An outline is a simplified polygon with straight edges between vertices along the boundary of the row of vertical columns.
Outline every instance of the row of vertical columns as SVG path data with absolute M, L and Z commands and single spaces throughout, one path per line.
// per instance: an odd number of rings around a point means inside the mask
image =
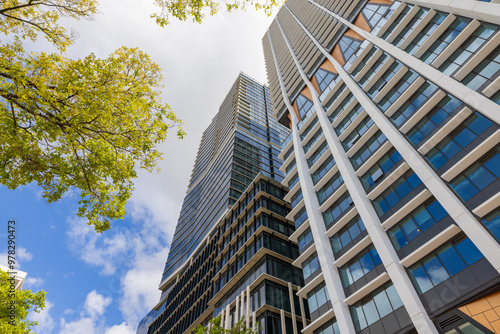
M 338 270 L 333 264 L 334 258 L 321 213 L 320 214 L 318 200 L 313 189 L 313 185 L 312 180 L 308 172 L 307 162 L 302 148 L 300 145 L 300 139 L 297 128 L 297 120 L 285 89 L 277 61 L 270 33 L 268 31 L 268 35 L 275 63 L 284 100 L 290 114 L 292 123 L 292 131 L 293 143 L 299 181 L 302 192 L 311 231 L 327 289 L 329 293 L 333 309 L 342 333 L 355 333 L 354 325 L 347 305 L 343 301 L 345 297 Z M 295 61 L 297 60 L 292 53 Z M 276 22 L 279 24 L 276 18 Z
M 236 301 L 235 310 L 235 318 L 236 322 L 240 320 L 244 317 L 246 328 L 250 328 L 250 323 L 252 319 L 253 325 L 252 327 L 255 331 L 256 325 L 256 313 L 255 311 L 251 313 L 250 309 L 250 286 L 249 286 L 238 296 L 236 296 L 235 303 Z M 288 281 L 288 286 L 292 318 L 293 334 L 299 334 L 296 319 L 293 290 L 292 284 Z M 222 322 L 221 327 L 227 330 L 231 329 L 230 305 L 227 305 L 225 309 L 221 313 Z M 286 329 L 285 314 L 282 308 L 280 312 L 283 329 L 283 333 L 286 333 Z M 304 307 L 301 299 L 301 308 L 303 323 L 306 323 Z M 246 295 L 246 307 L 244 302 Z
M 406 309 L 410 316 L 415 327 L 419 333 L 438 333 L 434 325 L 428 316 L 405 270 L 399 263 L 399 259 L 387 235 L 381 226 L 381 223 L 373 207 L 346 154 L 339 139 L 334 131 L 328 118 L 320 102 L 316 90 L 303 71 L 282 29 L 281 31 L 290 51 L 295 61 L 296 66 L 302 78 L 311 92 L 318 119 L 329 147 L 347 188 L 370 237 L 398 293 L 401 298 Z M 316 46 L 322 48 L 297 19 L 299 24 L 312 41 L 317 43 Z M 339 278 L 337 285 L 341 290 L 342 285 Z M 332 267 L 333 259 L 327 265 Z M 328 56 L 333 59 L 329 54 Z
M 363 29 L 360 28 L 324 7 L 313 0 L 308 0 L 309 2 L 336 19 L 349 28 L 357 32 L 361 36 L 410 68 L 419 73 L 425 73 L 426 77 L 442 89 L 447 91 L 463 102 L 473 107 L 490 119 L 500 124 L 500 106 L 488 98 L 460 83 L 454 79 L 431 66 L 423 62 L 419 59 L 405 52 L 398 47 L 393 45 Z
M 500 246 L 493 237 L 477 220 L 474 216 L 423 158 L 408 142 L 399 131 L 385 116 L 343 68 L 311 35 L 313 42 L 317 43 L 318 47 L 332 63 L 347 86 L 375 123 L 429 190 L 463 231 L 479 249 L 496 270 L 500 272 Z M 322 6 L 312 2 L 321 9 L 361 35 L 385 51 L 393 57 L 403 62 L 410 56 L 398 48 L 348 22 Z M 484 113 L 488 118 L 491 111 L 496 115 L 497 120 L 500 116 L 500 107 L 487 98 L 477 94 L 495 105 L 495 109 L 483 102 L 474 106 Z M 425 65 L 443 76 L 442 73 L 417 60 L 424 65 L 414 69 L 417 73 Z M 453 95 L 460 99 L 462 95 Z M 391 46 L 383 48 L 386 44 Z M 467 103 L 466 99 L 462 100 Z

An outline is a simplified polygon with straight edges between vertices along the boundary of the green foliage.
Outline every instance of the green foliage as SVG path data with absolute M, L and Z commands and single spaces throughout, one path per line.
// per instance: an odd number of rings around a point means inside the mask
M 11 285 L 8 273 L 0 270 L 0 333 L 17 334 L 33 333 L 30 328 L 38 324 L 34 321 L 29 321 L 26 319 L 29 311 L 40 312 L 45 306 L 45 296 L 46 292 L 42 291 L 35 293 L 31 292 L 31 290 L 16 290 L 14 295 L 11 294 Z M 11 302 L 15 307 L 15 316 L 12 320 L 11 316 Z M 14 324 L 10 323 L 13 319 Z
M 39 33 L 42 33 L 46 39 L 52 43 L 61 51 L 65 50 L 72 42 L 75 36 L 74 31 L 68 32 L 56 23 L 60 17 L 71 17 L 75 19 L 90 19 L 97 11 L 97 0 L 9 0 L 0 2 L 0 32 L 6 35 L 14 34 L 23 39 L 28 38 L 35 42 Z
M 237 322 L 233 328 L 229 329 L 224 329 L 221 325 L 221 317 L 220 315 L 208 321 L 210 322 L 205 327 L 200 325 L 192 332 L 195 334 L 256 334 L 259 332 L 250 328 L 246 328 L 244 318 Z
M 170 23 L 170 17 L 174 17 L 182 21 L 186 21 L 190 18 L 194 22 L 201 23 L 206 16 L 206 14 L 213 16 L 218 12 L 220 3 L 212 0 L 154 0 L 162 12 L 153 14 L 150 16 L 155 19 L 157 24 L 163 27 Z M 257 0 L 244 0 L 240 1 L 236 0 L 235 1 L 224 4 L 227 11 L 231 12 L 237 9 L 246 10 L 248 6 L 254 7 L 257 10 L 263 10 L 267 16 L 271 16 L 273 9 L 274 9 L 282 5 L 287 0 L 263 0 L 262 3 Z
M 93 53 L 83 59 L 72 60 L 59 53 L 28 53 L 23 49 L 22 40 L 28 38 L 35 41 L 40 32 L 61 51 L 73 42 L 73 35 L 57 25 L 59 17 L 89 18 L 96 10 L 96 0 L 46 0 L 2 1 L 0 13 L 0 32 L 14 37 L 14 42 L 0 44 L 0 183 L 11 189 L 36 181 L 43 189 L 43 196 L 49 203 L 59 200 L 66 193 L 76 192 L 80 196 L 78 216 L 87 219 L 99 233 L 110 227 L 109 219 L 124 218 L 126 203 L 134 188 L 132 180 L 137 176 L 136 166 L 153 172 L 162 155 L 155 146 L 166 139 L 168 128 L 178 126 L 177 137 L 182 138 L 184 133 L 180 126 L 181 122 L 166 104 L 162 103 L 157 88 L 162 80 L 160 68 L 144 53 L 137 49 L 121 48 L 105 59 L 99 59 Z

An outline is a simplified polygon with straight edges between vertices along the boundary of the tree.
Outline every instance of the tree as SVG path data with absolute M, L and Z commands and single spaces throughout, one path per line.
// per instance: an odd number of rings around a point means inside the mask
M 162 12 L 150 15 L 151 17 L 156 19 L 157 24 L 163 27 L 169 24 L 171 16 L 183 21 L 190 19 L 201 24 L 207 13 L 211 16 L 218 13 L 220 3 L 212 0 L 154 0 Z M 233 2 L 223 3 L 228 12 L 238 9 L 245 10 L 248 6 L 252 6 L 257 10 L 263 10 L 267 16 L 271 15 L 274 8 L 281 6 L 287 0 L 262 0 L 262 3 L 257 0 L 233 0 Z
M 36 181 L 43 189 L 43 196 L 49 203 L 60 200 L 67 192 L 77 193 L 80 197 L 77 215 L 84 218 L 100 233 L 110 227 L 109 219 L 123 218 L 126 204 L 134 188 L 132 180 L 137 176 L 136 166 L 153 172 L 161 155 L 155 146 L 166 139 L 168 128 L 178 126 L 177 136 L 181 138 L 185 135 L 180 126 L 181 122 L 166 104 L 162 103 L 157 89 L 162 79 L 159 66 L 152 62 L 149 56 L 140 50 L 123 47 L 102 60 L 91 54 L 83 59 L 73 60 L 65 57 L 63 52 L 74 40 L 76 34 L 65 30 L 56 23 L 62 15 L 79 19 L 90 19 L 97 9 L 97 2 L 92 0 L 8 0 L 0 4 L 0 32 L 8 36 L 11 42 L 0 44 L 0 183 L 11 189 Z M 22 42 L 26 39 L 37 40 L 40 33 L 55 46 L 60 53 L 26 53 Z
M 0 270 L 0 333 L 19 334 L 32 333 L 31 328 L 38 323 L 35 321 L 28 321 L 27 316 L 30 311 L 39 312 L 45 307 L 45 296 L 46 292 L 42 291 L 34 293 L 30 290 L 23 289 L 12 292 L 11 287 L 12 287 L 10 277 L 7 272 Z M 11 308 L 13 304 L 16 308 Z
M 244 318 L 237 322 L 233 328 L 229 329 L 224 329 L 221 325 L 221 317 L 220 315 L 208 321 L 210 322 L 205 326 L 200 325 L 192 332 L 195 334 L 256 334 L 259 332 L 250 328 L 246 328 Z

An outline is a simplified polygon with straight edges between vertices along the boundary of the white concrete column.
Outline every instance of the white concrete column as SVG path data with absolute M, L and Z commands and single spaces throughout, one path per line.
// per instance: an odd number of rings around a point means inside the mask
M 256 314 L 255 310 L 252 314 L 253 328 L 254 331 L 258 330 L 258 327 L 256 318 Z
M 240 317 L 240 296 L 236 296 L 236 300 L 235 313 L 235 320 L 237 321 Z
M 247 300 L 246 311 L 246 327 L 249 328 L 250 326 L 250 311 L 251 307 L 250 292 L 250 286 L 247 286 L 246 291 Z
M 286 327 L 285 314 L 283 309 L 280 309 L 280 315 L 281 321 L 282 333 L 286 333 Z
M 417 58 L 407 53 L 399 48 L 372 34 L 360 28 L 324 7 L 313 0 L 307 0 L 312 4 L 316 6 L 336 19 L 346 26 L 352 29 L 364 38 L 378 47 L 413 70 L 432 82 L 441 88 L 472 107 L 500 125 L 500 106 L 488 98 L 473 90 L 454 79 L 448 76 Z M 461 3 L 472 3 L 472 1 L 461 1 Z
M 347 305 L 343 302 L 345 295 L 337 268 L 332 265 L 334 258 L 329 239 L 326 234 L 326 228 L 320 211 L 317 197 L 313 189 L 313 185 L 312 180 L 308 172 L 308 167 L 304 152 L 300 144 L 301 142 L 297 128 L 297 120 L 295 114 L 287 96 L 279 68 L 276 63 L 276 58 L 273 44 L 271 42 L 271 47 L 277 70 L 283 97 L 292 119 L 292 132 L 294 149 L 300 185 L 303 194 L 303 198 L 307 213 L 311 231 L 326 285 L 335 315 L 342 333 L 355 333 L 354 325 Z M 298 61 L 293 53 L 291 54 L 297 66 Z M 298 69 L 303 77 L 303 72 L 298 65 Z M 267 37 L 271 40 L 269 32 Z M 276 22 L 279 24 L 276 18 Z
M 230 305 L 227 305 L 226 308 L 226 319 L 224 328 L 226 329 L 230 329 L 231 328 L 230 315 Z
M 307 321 L 305 315 L 305 309 L 303 300 L 304 299 L 299 296 L 299 300 L 301 312 L 303 328 L 305 328 L 307 325 Z
M 291 282 L 288 282 L 288 286 L 289 292 L 290 303 L 292 318 L 293 334 L 298 334 L 296 319 L 295 307 L 294 302 L 294 293 L 293 288 Z
M 381 223 L 360 181 L 357 176 L 353 167 L 344 151 L 343 147 L 334 130 L 319 100 L 319 97 L 314 87 L 300 67 L 297 60 L 296 64 L 304 81 L 311 92 L 319 123 L 320 123 L 327 142 L 329 146 L 345 184 L 369 235 L 402 301 L 412 320 L 415 320 L 414 325 L 418 332 L 428 334 L 430 333 L 437 334 L 437 330 L 428 316 L 423 305 L 420 300 L 418 295 L 403 267 L 399 263 L 399 259 L 387 235 L 381 226 Z M 321 47 L 297 19 L 299 24 L 312 41 L 317 43 L 316 46 Z M 340 276 L 337 285 L 343 291 L 340 279 Z M 332 260 L 327 266 L 337 269 L 332 264 Z M 332 304 L 337 303 L 337 300 L 332 300 Z M 332 62 L 334 66 L 339 64 L 336 62 Z M 340 76 L 340 70 L 336 67 L 336 69 Z M 418 319 L 423 319 L 426 321 L 415 321 Z M 286 42 L 288 43 L 285 35 L 284 37 Z M 290 45 L 289 46 L 290 52 L 292 52 Z M 330 56 L 331 60 L 336 61 Z
M 245 315 L 245 307 L 244 303 L 245 297 L 245 292 L 246 292 L 245 290 L 241 292 L 240 297 L 240 302 L 241 306 L 240 315 L 238 319 L 238 321 L 242 319 Z M 248 304 L 248 300 L 247 298 L 247 302 Z

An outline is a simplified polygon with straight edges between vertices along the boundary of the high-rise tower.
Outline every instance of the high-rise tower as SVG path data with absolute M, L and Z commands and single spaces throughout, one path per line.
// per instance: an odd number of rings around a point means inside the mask
M 281 143 L 289 131 L 271 115 L 269 89 L 241 73 L 211 124 L 204 132 L 191 178 L 160 285 L 162 292 L 159 302 L 140 324 L 137 332 L 153 334 L 176 334 L 189 333 L 199 324 L 205 323 L 214 316 L 221 316 L 224 328 L 230 328 L 243 317 L 246 325 L 268 329 L 268 333 L 283 333 L 293 331 L 297 334 L 309 317 L 302 298 L 294 295 L 303 284 L 301 271 L 292 265 L 298 254 L 297 244 L 288 239 L 295 229 L 293 223 L 287 217 L 291 206 L 283 200 L 287 191 L 280 183 L 283 179 L 281 161 L 277 158 L 281 150 Z
M 186 260 L 226 209 L 234 203 L 259 172 L 278 181 L 284 179 L 279 169 L 281 162 L 276 158 L 281 151 L 280 143 L 289 132 L 271 114 L 269 89 L 245 75 L 240 74 L 221 106 L 219 111 L 203 134 L 193 170 L 174 235 L 163 275 L 162 282 L 170 277 Z
M 312 322 L 301 331 L 306 334 L 393 333 L 500 333 L 500 112 L 500 3 L 467 0 L 447 1 L 403 0 L 288 0 L 279 12 L 263 39 L 266 63 L 275 116 L 292 130 L 280 156 L 284 161 L 282 169 L 286 174 L 283 184 L 290 187 L 289 197 L 299 199 L 292 207 L 296 229 L 290 240 L 298 241 L 301 255 L 294 263 L 303 269 L 305 285 L 297 294 L 308 298 Z M 327 291 L 330 300 L 318 303 L 316 291 Z

